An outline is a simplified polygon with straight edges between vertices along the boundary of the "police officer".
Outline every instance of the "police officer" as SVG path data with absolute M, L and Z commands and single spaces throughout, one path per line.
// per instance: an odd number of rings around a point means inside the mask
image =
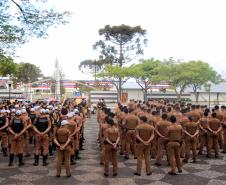
M 163 151 L 165 149 L 166 149 L 167 142 L 166 135 L 167 137 L 168 128 L 171 124 L 167 119 L 167 114 L 165 113 L 162 114 L 162 119 L 161 121 L 157 123 L 155 130 L 155 131 L 157 135 L 157 152 L 156 161 L 155 165 L 157 166 L 161 166 L 162 165 Z
M 71 144 L 71 165 L 74 165 L 75 163 L 74 158 L 75 160 L 75 144 L 76 146 L 75 140 L 75 136 L 77 132 L 77 125 L 75 121 L 74 120 L 74 114 L 70 112 L 70 113 L 67 114 L 68 120 L 67 118 L 68 123 L 67 127 L 70 132 Z
M 216 118 L 217 114 L 215 113 L 216 112 L 212 113 L 212 119 L 211 117 L 208 125 L 208 129 L 207 127 L 208 131 L 207 144 L 207 157 L 210 158 L 211 156 L 211 151 L 213 147 L 215 151 L 215 158 L 218 158 L 219 156 L 219 134 L 222 129 L 222 126 L 220 121 Z
M 35 142 L 36 140 L 35 147 L 35 159 L 34 166 L 37 166 L 39 163 L 39 156 L 41 153 L 41 149 L 43 149 L 43 154 L 42 152 L 43 158 L 43 166 L 44 166 L 48 165 L 47 160 L 48 153 L 49 149 L 49 137 L 48 132 L 49 132 L 51 128 L 51 124 L 50 120 L 47 115 L 46 117 L 45 110 L 46 109 L 41 109 L 40 111 L 41 115 L 40 116 L 36 118 L 35 123 L 33 126 L 33 127 L 35 134 Z
M 177 120 L 175 116 L 173 114 L 170 118 L 170 120 L 172 124 L 169 126 L 168 131 L 167 137 L 169 141 L 168 140 L 167 148 L 171 170 L 171 171 L 167 173 L 171 175 L 176 175 L 176 167 L 178 168 L 178 172 L 181 173 L 182 173 L 180 155 L 180 150 L 182 138 L 182 126 L 178 124 L 176 124 Z
M 80 135 L 81 135 L 80 133 L 82 125 L 82 118 L 79 113 L 78 109 L 74 109 L 73 114 L 74 112 L 74 120 L 76 123 L 77 127 L 77 131 L 75 135 L 75 160 L 80 159 L 79 153 L 80 145 Z
M 194 122 L 191 116 L 189 116 L 189 122 L 184 125 L 184 127 L 183 131 L 185 134 L 185 160 L 184 158 L 183 162 L 187 163 L 190 157 L 190 151 L 192 148 L 193 160 L 194 164 L 196 162 L 197 154 L 197 149 L 198 137 L 199 131 L 198 122 Z
M 31 121 L 31 125 L 34 125 L 34 122 L 37 116 L 37 114 L 35 112 L 35 108 L 31 108 L 30 111 L 29 117 Z M 31 129 L 28 129 L 29 131 L 30 136 L 29 141 L 30 144 L 32 144 L 34 138 L 33 137 L 33 130 L 31 126 Z
M 11 121 L 11 123 L 9 129 L 9 131 L 12 135 L 11 148 L 10 153 L 9 166 L 12 166 L 13 164 L 14 156 L 17 155 L 19 160 L 19 166 L 20 166 L 24 165 L 23 160 L 23 152 L 24 146 L 23 148 L 24 137 L 23 133 L 24 134 L 27 128 L 25 123 L 21 117 L 21 112 L 19 109 L 16 113 L 15 119 L 14 117 Z
M 209 118 L 208 119 L 209 114 L 210 113 L 206 111 L 205 110 L 204 115 L 200 120 L 199 122 L 200 134 L 199 136 L 200 140 L 199 153 L 197 154 L 202 155 L 203 151 L 204 144 L 205 145 L 207 145 L 207 134 L 208 130 L 207 130 Z
M 100 125 L 100 145 L 101 151 L 100 164 L 103 165 L 105 160 L 105 143 L 104 145 L 105 139 L 105 133 L 109 126 L 109 124 L 107 122 L 108 117 L 106 117 L 105 120 L 106 121 L 101 124 Z
M 137 164 L 137 171 L 133 174 L 139 176 L 141 175 L 142 165 L 142 160 L 144 157 L 146 169 L 146 172 L 148 176 L 152 174 L 150 160 L 150 155 L 151 143 L 154 138 L 154 127 L 146 123 L 148 121 L 146 116 L 141 116 L 140 119 L 140 124 L 136 127 L 135 131 L 136 135 L 136 146 Z
M 129 114 L 127 114 L 124 120 L 124 126 L 123 124 L 125 131 L 126 129 L 126 144 L 125 159 L 129 159 L 130 149 L 134 155 L 134 158 L 136 158 L 135 145 L 136 136 L 135 135 L 135 129 L 136 127 L 139 123 L 139 119 L 136 115 L 132 114 L 132 110 L 133 112 L 132 108 L 129 112 Z M 128 110 L 125 110 L 125 112 L 126 114 Z
M 120 136 L 118 128 L 115 125 L 113 118 L 109 117 L 108 117 L 105 119 L 110 128 L 107 128 L 105 132 L 104 151 L 105 160 L 104 165 L 104 175 L 107 176 L 109 175 L 109 165 L 110 159 L 111 159 L 113 167 L 113 176 L 117 176 L 117 150 L 118 144 L 120 140 Z
M 71 149 L 70 145 L 69 145 L 71 141 L 70 134 L 70 132 L 67 127 L 68 123 L 68 121 L 67 120 L 63 120 L 60 127 L 56 132 L 54 139 L 55 144 L 56 142 L 57 148 L 57 168 L 56 177 L 60 177 L 61 175 L 61 169 L 63 158 L 65 161 L 66 169 L 66 173 L 67 177 L 69 177 L 71 176 L 70 167 L 70 160 L 71 152 L 70 154 Z
M 30 135 L 29 133 L 30 129 L 27 129 L 24 135 L 24 151 L 26 155 L 25 156 L 25 157 L 29 157 L 30 155 L 29 151 L 28 150 L 29 145 Z M 31 119 L 29 117 L 27 112 L 25 108 L 21 110 L 22 114 L 21 117 L 24 121 L 25 122 L 27 127 L 31 128 L 32 124 L 31 123 Z
M 8 141 L 8 137 L 7 130 L 9 123 L 8 118 L 4 115 L 3 115 L 5 112 L 5 110 L 1 110 L 0 113 L 0 135 L 1 145 L 4 158 L 5 157 L 9 156 L 7 155 Z

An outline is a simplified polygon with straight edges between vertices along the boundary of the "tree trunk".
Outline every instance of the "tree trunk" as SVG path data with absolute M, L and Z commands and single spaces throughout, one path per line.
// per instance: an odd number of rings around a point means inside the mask
M 220 93 L 218 91 L 217 96 L 217 105 L 219 105 L 219 97 Z
M 179 91 L 179 93 L 176 89 L 175 91 L 177 98 L 177 100 L 180 102 L 181 101 L 182 91 Z
M 147 102 L 147 89 L 145 87 L 143 90 L 143 96 L 145 97 L 143 97 L 145 102 Z
M 122 98 L 122 80 L 123 79 L 119 78 L 118 87 L 118 102 L 121 102 Z
M 195 92 L 196 103 L 200 102 L 199 101 L 199 92 Z

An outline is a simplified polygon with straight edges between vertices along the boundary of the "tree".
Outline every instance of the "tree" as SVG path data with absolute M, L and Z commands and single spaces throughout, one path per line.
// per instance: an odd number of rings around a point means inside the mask
M 118 95 L 118 99 L 119 103 L 121 100 L 121 96 L 120 85 L 123 85 L 127 80 L 129 76 L 131 76 L 130 72 L 132 72 L 129 67 L 121 67 L 118 65 L 115 66 L 109 65 L 107 66 L 106 66 L 104 70 L 98 74 L 98 77 L 110 79 L 115 87 L 117 91 Z M 119 84 L 119 80 L 120 78 L 121 82 Z
M 202 61 L 188 61 L 185 66 L 187 71 L 190 73 L 190 84 L 195 94 L 197 104 L 198 102 L 199 95 L 198 90 L 209 81 L 215 84 L 219 82 L 221 78 L 213 68 L 209 66 L 209 64 Z
M 48 4 L 48 0 L 1 0 L 0 5 L 0 52 L 13 52 L 15 48 L 22 44 L 29 41 L 33 37 L 38 37 L 38 38 L 48 36 L 47 31 L 49 27 L 67 23 L 67 19 L 69 15 L 69 12 L 58 12 L 50 8 L 50 4 Z
M 139 26 L 132 27 L 127 25 L 122 24 L 122 25 L 117 26 L 113 26 L 107 25 L 103 28 L 99 30 L 99 35 L 104 37 L 103 38 L 103 39 L 95 43 L 94 48 L 94 49 L 99 51 L 101 55 L 102 58 L 106 59 L 111 62 L 111 65 L 117 65 L 121 67 L 126 63 L 130 62 L 136 58 L 138 56 L 143 54 L 143 48 L 146 44 L 147 43 L 146 34 L 146 30 L 143 29 Z M 120 98 L 121 96 L 122 80 L 120 77 L 118 80 L 118 87 Z
M 108 60 L 101 58 L 98 60 L 90 60 L 92 59 L 82 61 L 79 66 L 79 70 L 83 72 L 88 69 L 89 71 L 90 69 L 92 74 L 93 72 L 95 80 L 96 82 L 97 78 L 97 73 L 101 71 L 99 70 L 102 70 L 105 65 L 111 63 Z
M 190 83 L 190 73 L 186 66 L 186 63 L 181 63 L 180 61 L 176 61 L 172 58 L 171 58 L 167 60 L 160 64 L 156 70 L 157 73 L 156 78 L 157 76 L 156 80 L 163 81 L 168 81 L 175 92 L 177 96 L 178 99 L 181 100 L 181 96 L 185 89 Z
M 131 77 L 135 78 L 136 81 L 140 87 L 141 87 L 144 94 L 144 101 L 147 101 L 147 93 L 153 83 L 154 81 L 155 83 L 155 77 L 157 74 L 157 70 L 156 72 L 157 67 L 161 64 L 161 61 L 157 60 L 153 59 L 145 60 L 144 60 L 139 64 L 132 66 L 130 70 L 131 70 L 130 75 L 131 73 Z
M 17 69 L 17 65 L 13 60 L 11 57 L 8 57 L 0 53 L 0 75 L 3 76 L 11 75 L 11 76 L 15 74 Z
M 29 63 L 22 63 L 18 64 L 18 66 L 17 71 L 15 75 L 17 77 L 17 81 L 20 82 L 26 83 L 30 83 L 38 80 L 38 78 L 43 76 L 40 69 L 36 65 Z

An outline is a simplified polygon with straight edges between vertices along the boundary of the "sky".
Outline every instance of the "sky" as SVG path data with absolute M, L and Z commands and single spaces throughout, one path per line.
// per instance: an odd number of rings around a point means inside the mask
M 34 39 L 17 50 L 16 62 L 28 62 L 38 65 L 45 75 L 49 76 L 53 75 L 54 68 L 54 64 L 57 58 L 62 69 L 67 79 L 84 80 L 93 79 L 92 75 L 80 72 L 78 68 L 80 62 L 87 59 L 95 59 L 99 54 L 91 48 L 95 42 L 99 40 L 98 30 L 108 24 L 113 25 L 117 25 L 126 24 L 132 26 L 140 25 L 143 29 L 147 30 L 148 45 L 144 51 L 144 55 L 140 57 L 146 59 L 151 58 L 162 59 L 166 59 L 170 57 L 186 61 L 193 60 L 201 60 L 209 63 L 212 67 L 226 78 L 226 0 L 49 0 L 51 5 L 59 10 L 69 10 L 72 14 L 69 24 L 48 30 L 49 35 L 48 39 Z

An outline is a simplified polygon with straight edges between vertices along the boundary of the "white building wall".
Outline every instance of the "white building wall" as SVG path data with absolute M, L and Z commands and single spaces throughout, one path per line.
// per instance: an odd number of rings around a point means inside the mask
M 128 100 L 132 99 L 137 100 L 142 100 L 143 102 L 143 94 L 142 90 L 134 90 L 130 89 L 132 90 L 126 90 L 126 91 L 128 94 Z
M 207 92 L 201 92 L 199 95 L 199 100 L 198 98 L 199 102 L 197 103 L 202 104 L 209 104 L 209 93 Z M 217 104 L 217 93 L 210 93 L 210 104 L 213 105 Z M 226 104 L 226 93 L 219 93 L 219 104 Z M 196 101 L 195 94 L 193 93 L 191 93 L 191 97 L 190 95 L 191 101 L 195 103 Z

